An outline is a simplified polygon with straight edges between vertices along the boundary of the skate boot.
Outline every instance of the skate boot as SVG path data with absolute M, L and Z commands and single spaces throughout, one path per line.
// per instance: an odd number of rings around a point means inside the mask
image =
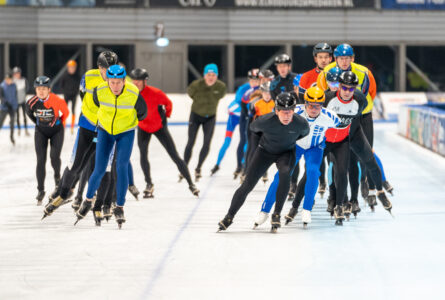
M 154 185 L 150 183 L 151 184 L 147 184 L 145 190 L 143 192 L 143 198 L 154 198 L 154 194 L 153 196 L 154 190 Z
M 110 207 L 111 206 L 105 205 L 103 207 L 103 219 L 104 217 L 107 222 L 108 222 L 112 215 Z
M 220 169 L 218 165 L 215 165 L 211 170 L 211 176 L 213 176 L 218 170 L 219 172 L 219 168 Z
M 134 185 L 132 185 L 128 187 L 128 191 L 134 196 L 137 201 L 139 200 L 138 197 L 139 193 L 140 193 L 136 186 Z
M 303 209 L 302 212 L 301 216 L 302 218 L 303 227 L 306 228 L 309 223 L 311 223 L 311 211 Z
M 254 229 L 265 222 L 268 219 L 269 213 L 261 211 L 260 211 L 257 216 L 255 220 L 254 226 L 253 229 Z
M 185 177 L 181 174 L 179 174 L 179 176 L 178 183 L 182 181 L 184 178 Z
M 286 200 L 291 201 L 292 201 L 296 198 L 295 197 L 297 186 L 297 184 L 293 182 L 291 182 L 290 189 L 289 188 L 288 199 Z
M 392 205 L 388 198 L 387 199 L 385 192 L 383 191 L 379 191 L 381 192 L 378 192 L 377 196 L 379 200 L 382 204 L 385 209 L 386 210 L 392 215 L 391 211 L 392 207 Z
M 224 230 L 226 230 L 233 222 L 233 217 L 235 217 L 228 214 L 224 217 L 225 218 L 218 223 L 219 228 L 217 232 Z
M 321 198 L 323 198 L 326 191 L 326 183 L 324 182 L 320 182 L 318 190 L 318 194 L 319 193 Z
M 193 184 L 192 183 L 189 187 L 189 189 L 192 193 L 194 196 L 199 197 L 199 194 L 200 190 Z
M 366 178 L 360 181 L 360 186 L 361 194 L 363 199 L 367 199 L 367 198 L 369 194 L 369 188 L 368 183 L 366 177 L 364 177 Z
M 54 199 L 51 199 L 50 197 L 50 202 L 45 206 L 44 210 L 44 214 L 42 218 L 42 220 L 53 213 L 57 208 L 64 204 L 65 200 L 60 196 L 58 196 Z
M 336 202 L 333 195 L 331 194 L 330 194 L 327 200 L 327 204 L 328 204 L 327 208 L 327 212 L 329 212 L 331 216 L 331 218 L 334 214 L 334 212 L 335 202 Z
M 336 205 L 334 209 L 334 216 L 336 220 L 335 223 L 335 225 L 341 226 L 343 225 L 343 221 L 345 217 L 344 218 L 343 206 Z
M 71 206 L 74 210 L 76 213 L 79 208 L 82 202 L 82 197 L 78 195 L 77 195 L 74 200 Z
M 234 180 L 238 178 L 238 176 L 240 176 L 242 172 L 242 168 L 241 167 L 237 167 L 233 174 L 234 178 L 233 178 Z
M 126 222 L 126 220 L 124 216 L 124 211 L 122 206 L 116 206 L 113 211 L 115 216 L 116 221 L 118 224 L 118 228 L 120 229 L 122 228 L 122 224 Z
M 393 188 L 388 181 L 384 181 L 382 184 L 385 190 L 393 196 Z
M 45 195 L 45 191 L 38 191 L 38 195 L 36 197 L 37 202 L 37 206 L 41 206 L 42 204 L 43 199 Z
M 361 210 L 359 206 L 358 200 L 356 199 L 355 199 L 351 200 L 352 205 L 351 210 L 351 211 L 355 218 L 357 217 L 357 215 Z
M 345 201 L 343 208 L 344 208 L 344 215 L 347 221 L 349 221 L 351 212 L 352 212 L 352 202 L 350 201 Z
M 296 216 L 298 212 L 298 208 L 292 207 L 291 208 L 288 213 L 285 217 L 285 225 L 287 225 L 292 222 L 295 217 Z
M 201 179 L 199 178 L 202 178 L 201 169 L 197 169 L 199 168 L 195 169 L 195 182 L 197 182 Z
M 376 211 L 375 210 L 375 206 L 377 205 L 376 197 L 374 189 L 373 191 L 370 191 L 366 201 L 369 206 L 370 207 L 372 212 Z
M 268 176 L 267 172 L 262 176 L 262 180 L 264 184 L 266 184 L 268 180 Z
M 101 221 L 103 220 L 103 216 L 101 211 L 99 210 L 97 211 L 93 211 L 93 214 L 96 226 L 101 226 Z
M 271 224 L 271 233 L 276 233 L 278 228 L 282 227 L 281 226 L 280 217 L 280 215 L 275 213 L 273 215 L 272 213 Z
M 90 210 L 94 204 L 94 199 L 95 201 L 94 197 L 91 201 L 88 201 L 88 199 L 82 202 L 82 204 L 76 213 L 77 219 L 74 224 L 75 225 L 82 219 L 85 217 Z

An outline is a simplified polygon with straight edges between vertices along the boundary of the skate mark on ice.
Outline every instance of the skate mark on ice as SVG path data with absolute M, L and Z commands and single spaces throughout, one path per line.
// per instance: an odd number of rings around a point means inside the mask
M 206 188 L 191 211 L 188 215 L 185 221 L 172 240 L 169 244 L 167 249 L 157 266 L 147 285 L 140 298 L 141 299 L 149 299 L 152 291 L 155 286 L 155 284 L 162 275 L 163 270 L 168 263 L 168 259 L 173 251 L 176 245 L 180 239 L 182 235 L 189 225 L 204 199 L 206 199 L 207 192 L 210 190 L 212 185 L 213 185 L 214 177 L 211 177 L 209 180 Z

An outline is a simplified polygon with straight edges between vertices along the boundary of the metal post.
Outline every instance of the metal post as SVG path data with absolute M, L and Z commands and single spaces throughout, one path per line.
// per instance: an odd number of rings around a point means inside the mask
M 233 43 L 228 43 L 227 48 L 227 90 L 230 92 L 234 92 L 235 84 L 235 47 Z
M 407 91 L 406 90 L 406 44 L 401 43 L 399 46 L 399 50 L 397 53 L 397 57 L 398 65 L 397 63 L 398 69 L 398 91 L 403 92 Z
M 93 47 L 92 42 L 88 42 L 86 45 L 86 69 L 88 70 L 93 69 L 93 51 Z
M 4 62 L 4 74 L 6 74 L 10 69 L 10 45 L 8 41 L 7 40 L 4 44 L 4 56 L 3 54 Z M 3 80 L 2 78 L 1 80 Z
M 37 44 L 37 75 L 39 76 L 44 74 L 44 43 L 41 41 L 40 40 Z

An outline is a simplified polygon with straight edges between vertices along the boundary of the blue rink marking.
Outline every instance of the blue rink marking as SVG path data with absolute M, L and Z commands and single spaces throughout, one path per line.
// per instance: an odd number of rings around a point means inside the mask
M 211 177 L 207 185 L 207 187 L 199 198 L 198 202 L 197 202 L 192 210 L 187 217 L 187 218 L 170 243 L 167 249 L 159 263 L 156 268 L 145 289 L 140 298 L 141 299 L 149 299 L 151 293 L 155 285 L 158 280 L 162 275 L 162 273 L 168 262 L 168 260 L 176 245 L 187 228 L 201 204 L 206 197 L 207 193 L 210 189 L 213 184 L 213 181 L 215 177 Z

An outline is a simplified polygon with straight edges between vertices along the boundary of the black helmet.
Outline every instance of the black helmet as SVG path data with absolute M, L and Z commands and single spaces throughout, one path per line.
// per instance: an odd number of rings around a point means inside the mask
M 275 104 L 276 109 L 281 110 L 292 110 L 295 108 L 296 104 L 296 100 L 292 93 L 284 92 L 282 93 L 281 93 L 276 97 Z
M 46 76 L 39 76 L 35 79 L 34 84 L 34 88 L 42 86 L 47 87 L 49 88 L 51 83 L 50 78 Z
M 251 79 L 259 79 L 259 70 L 258 68 L 254 68 L 248 71 L 248 78 Z
M 18 67 L 17 66 L 12 69 L 12 73 L 22 73 L 22 70 Z
M 267 69 L 263 70 L 262 69 L 259 73 L 259 77 L 262 78 L 266 78 L 272 80 L 273 80 L 275 76 L 273 72 L 271 70 Z
M 290 55 L 285 54 L 281 54 L 275 57 L 275 64 L 290 64 L 292 63 L 292 59 L 288 56 Z
M 140 68 L 136 68 L 131 71 L 129 75 L 131 79 L 136 80 L 147 80 L 149 77 L 149 75 L 146 69 Z
M 332 55 L 333 51 L 331 46 L 329 44 L 325 43 L 319 43 L 315 45 L 313 49 L 313 56 L 316 56 L 317 53 L 330 53 L 328 54 Z
M 357 75 L 351 71 L 346 71 L 341 74 L 338 79 L 339 83 L 342 84 L 353 86 L 357 86 L 359 83 L 359 81 Z
M 118 58 L 117 54 L 111 51 L 104 51 L 100 53 L 97 59 L 97 66 L 100 67 L 107 68 L 118 63 Z

